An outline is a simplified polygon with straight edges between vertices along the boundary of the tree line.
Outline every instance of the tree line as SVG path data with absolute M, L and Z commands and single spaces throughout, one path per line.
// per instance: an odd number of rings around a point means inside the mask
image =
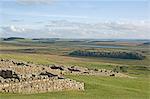
M 141 54 L 136 52 L 132 52 L 120 51 L 88 51 L 84 50 L 86 51 L 78 50 L 76 51 L 72 51 L 74 52 L 69 53 L 69 55 L 74 56 L 85 56 L 100 57 L 104 57 L 113 58 L 128 59 L 134 59 L 141 60 L 145 58 L 145 56 Z

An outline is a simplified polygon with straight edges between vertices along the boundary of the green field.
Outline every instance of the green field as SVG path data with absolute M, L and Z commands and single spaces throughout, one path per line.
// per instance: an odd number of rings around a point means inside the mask
M 85 83 L 85 91 L 81 92 L 74 91 L 64 92 L 54 92 L 50 93 L 34 94 L 30 95 L 14 94 L 6 94 L 0 93 L 0 99 L 28 99 L 26 98 L 33 99 L 149 99 L 150 97 L 150 85 L 149 80 L 150 82 L 149 76 L 150 72 L 149 59 L 150 59 L 149 46 L 130 46 L 134 44 L 127 42 L 129 43 L 123 43 L 125 45 L 121 45 L 122 43 L 117 42 L 117 43 L 114 43 L 115 47 L 118 43 L 118 45 L 124 46 L 124 48 L 99 48 L 95 47 L 95 48 L 89 46 L 90 44 L 94 45 L 98 44 L 99 45 L 108 45 L 108 42 L 94 43 L 87 43 L 87 40 L 80 42 L 62 40 L 64 41 L 56 41 L 52 43 L 50 42 L 44 42 L 40 41 L 40 43 L 36 42 L 32 42 L 34 41 L 27 39 L 29 40 L 9 41 L 1 41 L 0 48 L 0 58 L 22 60 L 32 62 L 36 64 L 42 64 L 46 65 L 55 64 L 67 66 L 74 66 L 74 65 L 86 67 L 91 68 L 99 68 L 112 69 L 112 70 L 118 66 L 126 66 L 127 70 L 126 74 L 130 75 L 137 78 L 123 78 L 92 76 L 75 76 L 65 75 L 68 77 Z M 116 50 L 131 51 L 137 51 L 141 53 L 147 57 L 143 60 L 121 59 L 106 58 L 88 57 L 74 57 L 68 56 L 68 53 L 74 50 L 81 50 L 79 49 L 101 50 L 107 50 L 112 51 Z M 134 45 L 143 43 L 143 41 L 141 42 L 139 41 L 135 41 Z M 86 45 L 86 47 L 79 47 L 79 45 Z M 112 46 L 112 41 L 111 44 Z

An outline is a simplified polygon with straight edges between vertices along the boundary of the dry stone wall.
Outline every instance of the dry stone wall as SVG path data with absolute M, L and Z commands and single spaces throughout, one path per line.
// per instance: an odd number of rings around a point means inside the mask
M 81 83 L 74 80 L 68 79 L 41 79 L 39 80 L 33 80 L 21 82 L 15 83 L 0 83 L 0 92 L 4 92 L 17 93 L 29 94 L 36 93 L 40 93 L 49 92 L 56 91 L 71 90 L 82 90 L 83 92 L 84 88 L 84 83 Z

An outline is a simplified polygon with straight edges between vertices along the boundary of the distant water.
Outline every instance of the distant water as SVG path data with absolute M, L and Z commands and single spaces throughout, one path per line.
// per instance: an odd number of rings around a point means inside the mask
M 105 46 L 101 45 L 78 45 L 76 46 L 85 47 L 98 48 L 126 48 L 123 46 L 111 46 L 103 45 Z

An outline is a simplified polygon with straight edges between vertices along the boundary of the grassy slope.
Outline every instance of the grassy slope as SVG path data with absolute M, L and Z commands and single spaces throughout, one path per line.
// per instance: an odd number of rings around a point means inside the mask
M 55 55 L 51 55 L 35 54 L 24 54 L 20 53 L 22 54 L 18 53 L 20 54 L 2 54 L 1 53 L 0 58 L 13 59 L 28 61 L 38 64 L 44 64 L 44 65 L 48 64 L 52 64 L 67 65 L 75 65 L 87 67 L 92 68 L 109 68 L 113 66 L 114 65 L 116 64 L 111 64 L 111 65 L 108 63 L 103 62 L 99 62 L 97 59 L 97 61 L 93 59 L 87 59 L 81 58 L 71 57 L 63 56 Z
M 94 99 L 106 99 L 110 98 L 119 99 L 148 99 L 149 85 L 150 83 L 148 82 L 149 80 L 145 75 L 143 76 L 139 75 L 141 76 L 135 79 L 123 78 L 99 77 L 93 76 L 68 76 L 71 78 L 75 79 L 79 81 L 83 81 L 85 84 L 85 88 L 86 88 L 85 92 L 76 92 L 72 91 L 68 92 L 59 92 L 47 93 L 31 95 L 27 95 L 11 94 L 0 94 L 1 99 L 20 99 L 20 98 L 24 99 L 28 98 L 38 99 L 48 99 L 46 98 L 53 99 L 93 99 L 94 96 Z M 1 53 L 0 58 L 5 58 L 16 59 L 20 60 L 31 61 L 35 63 L 44 64 L 60 64 L 71 65 L 69 64 L 89 67 L 93 66 L 93 68 L 111 68 L 113 67 L 112 63 L 111 65 L 107 63 L 102 63 L 97 61 L 89 60 L 91 59 L 69 58 L 64 56 L 60 57 L 56 55 L 46 55 L 28 54 L 2 54 Z M 136 70 L 130 70 L 132 72 Z M 136 72 L 142 72 L 141 69 L 140 71 Z
M 26 98 L 33 99 L 147 99 L 149 98 L 148 94 L 150 86 L 149 79 L 146 75 L 148 75 L 150 71 L 141 70 L 137 70 L 133 67 L 139 65 L 140 65 L 140 67 L 144 65 L 144 66 L 148 66 L 149 64 L 149 60 L 138 61 L 132 60 L 126 60 L 98 58 L 72 57 L 56 55 L 59 53 L 66 52 L 72 50 L 71 48 L 66 45 L 65 47 L 55 46 L 46 46 L 46 51 L 54 53 L 55 55 L 35 53 L 33 54 L 13 52 L 10 54 L 0 54 L 0 58 L 6 58 L 15 59 L 33 62 L 37 64 L 54 64 L 71 65 L 75 65 L 88 67 L 93 68 L 101 68 L 112 69 L 114 66 L 119 65 L 128 65 L 133 68 L 129 68 L 129 72 L 138 74 L 138 78 L 134 79 L 124 78 L 116 78 L 106 77 L 86 76 L 68 76 L 71 78 L 75 79 L 79 81 L 84 81 L 86 90 L 83 92 L 70 91 L 68 92 L 59 92 L 47 93 L 31 95 L 8 94 L 4 94 L 0 93 L 0 99 L 28 99 Z M 13 49 L 14 50 L 27 48 L 28 47 L 26 46 L 11 45 L 5 44 L 1 46 L 0 46 L 3 50 L 7 49 L 9 50 Z M 36 46 L 38 45 L 32 46 L 32 43 L 28 48 L 38 48 L 42 46 L 40 45 Z M 140 74 L 144 73 L 143 74 L 143 75 Z M 135 74 L 132 75 L 135 76 Z
M 132 62 L 132 65 L 127 65 L 128 61 L 126 60 L 123 61 L 125 62 L 121 64 L 117 63 L 113 62 L 115 63 L 109 61 L 105 62 L 106 61 L 101 61 L 101 59 L 95 58 L 88 58 L 72 57 L 56 55 L 52 55 L 38 54 L 32 54 L 18 53 L 14 53 L 12 54 L 0 54 L 0 58 L 13 59 L 21 60 L 25 61 L 29 61 L 34 63 L 37 64 L 42 64 L 47 65 L 52 64 L 65 65 L 63 66 L 70 65 L 68 66 L 73 65 L 75 65 L 84 67 L 93 68 L 93 69 L 95 68 L 99 69 L 101 68 L 110 69 L 114 69 L 116 65 L 117 66 L 127 66 L 128 68 L 128 72 L 132 74 L 134 73 L 135 74 L 139 75 L 143 74 L 145 75 L 149 73 L 150 69 L 149 65 L 145 65 L 135 64 L 134 66 Z M 134 60 L 131 62 L 135 61 L 137 60 Z
M 85 89 L 87 89 L 83 92 L 70 91 L 68 92 L 56 92 L 48 93 L 36 94 L 28 95 L 10 94 L 0 94 L 1 99 L 38 99 L 148 99 L 149 95 L 147 94 L 150 94 L 149 91 L 148 92 L 150 86 L 148 85 L 150 84 L 147 79 L 143 78 L 134 79 L 124 78 L 117 78 L 105 77 L 87 76 L 68 76 L 71 78 L 76 79 L 76 80 L 85 82 Z

